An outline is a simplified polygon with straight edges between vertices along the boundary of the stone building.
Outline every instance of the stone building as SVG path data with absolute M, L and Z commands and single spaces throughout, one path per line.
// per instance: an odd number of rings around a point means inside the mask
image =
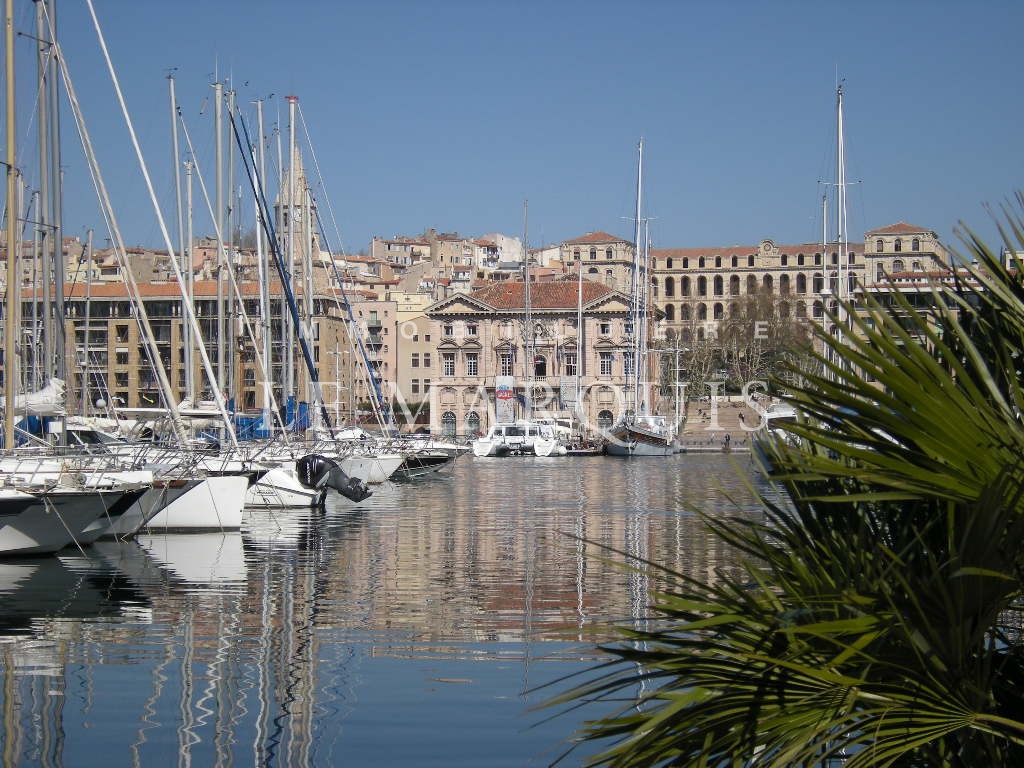
M 535 415 L 566 418 L 574 413 L 577 383 L 582 394 L 580 409 L 584 425 L 592 429 L 609 425 L 621 410 L 630 357 L 629 296 L 603 283 L 569 277 L 558 281 L 530 284 L 529 313 L 524 281 L 501 281 L 438 302 L 425 310 L 436 332 L 431 391 L 431 426 L 433 432 L 449 435 L 469 435 L 486 430 L 494 421 L 495 376 L 514 376 L 518 418 L 526 417 L 526 400 L 531 399 Z M 582 327 L 579 321 L 580 290 L 582 294 Z M 532 382 L 533 392 L 527 392 L 527 383 Z

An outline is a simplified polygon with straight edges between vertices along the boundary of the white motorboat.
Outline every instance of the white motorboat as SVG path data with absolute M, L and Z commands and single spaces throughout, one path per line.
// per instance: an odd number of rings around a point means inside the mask
M 487 434 L 472 441 L 472 449 L 475 456 L 484 457 L 519 455 L 534 455 L 544 457 L 564 453 L 565 449 L 557 439 L 554 429 L 551 425 L 518 419 L 515 423 L 497 424 L 490 427 Z

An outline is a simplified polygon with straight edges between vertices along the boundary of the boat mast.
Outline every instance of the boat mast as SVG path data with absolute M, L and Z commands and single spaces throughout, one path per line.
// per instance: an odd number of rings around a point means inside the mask
M 837 272 L 838 279 L 837 298 L 840 302 L 840 314 L 846 314 L 841 303 L 848 295 L 847 275 L 847 222 L 846 199 L 845 158 L 844 133 L 843 106 L 843 86 L 841 82 L 837 88 L 837 226 L 838 258 L 839 262 Z
M 6 172 L 7 180 L 6 221 L 6 246 L 7 250 L 5 316 L 4 373 L 4 449 L 10 451 L 14 446 L 14 415 L 16 368 L 17 319 L 19 312 L 17 268 L 15 253 L 16 211 L 15 201 L 17 188 L 16 151 L 13 7 L 13 0 L 5 0 L 5 9 L 6 131 Z
M 42 337 L 42 365 L 36 360 L 35 370 L 37 378 L 41 369 L 43 382 L 53 375 L 53 341 L 54 337 L 51 295 L 51 271 L 56 264 L 56 258 L 50 254 L 54 235 L 51 218 L 51 199 L 49 161 L 49 144 L 47 134 L 49 102 L 47 89 L 49 80 L 48 56 L 53 53 L 51 47 L 45 42 L 47 38 L 45 27 L 46 11 L 46 2 L 36 2 L 37 70 L 37 107 L 39 167 L 39 230 L 42 246 L 34 255 L 41 279 L 40 291 L 43 312 L 41 329 Z
M 48 134 L 51 184 L 51 203 L 54 285 L 55 297 L 53 302 L 56 325 L 53 338 L 55 361 L 53 369 L 55 377 L 66 381 L 65 329 L 64 319 L 65 309 L 65 274 L 66 266 L 63 247 L 62 226 L 62 180 L 60 138 L 59 80 L 57 56 L 63 55 L 55 40 L 50 40 L 52 54 L 49 58 L 49 80 L 48 97 L 50 102 Z M 51 36 L 55 36 L 57 24 L 56 13 L 56 0 L 47 0 L 46 8 Z M 62 429 L 61 444 L 67 443 Z
M 634 415 L 638 415 L 640 399 L 639 387 L 641 379 L 639 371 L 640 367 L 640 336 L 637 325 L 642 321 L 642 252 L 643 248 L 642 195 L 643 167 L 643 137 L 638 144 L 638 156 L 634 237 L 634 248 L 633 271 L 631 278 L 630 340 L 631 346 L 628 359 L 632 366 L 625 385 L 631 390 L 627 398 L 627 408 L 633 411 Z
M 534 336 L 531 307 L 531 288 L 528 237 L 528 200 L 524 200 L 523 209 L 523 258 L 525 313 L 525 371 L 526 375 L 525 408 L 525 416 L 527 420 L 532 420 L 533 404 L 532 400 L 534 367 Z
M 216 322 L 217 375 L 216 384 L 218 391 L 214 399 L 218 400 L 226 394 L 226 369 L 225 308 L 226 270 L 227 266 L 221 258 L 218 264 L 217 273 Z M 213 86 L 215 93 L 214 115 L 215 119 L 215 196 L 216 200 L 215 225 L 220 237 L 223 232 L 223 200 L 224 196 L 223 185 L 223 88 L 222 83 L 218 81 Z M 221 247 L 218 254 L 223 256 L 224 251 Z
M 583 350 L 582 342 L 583 328 L 583 294 L 582 259 L 577 263 L 578 273 L 577 318 L 576 351 L 575 409 L 578 422 L 582 422 L 583 411 L 581 401 L 582 391 L 581 382 Z
M 297 100 L 297 96 L 287 96 L 289 115 L 289 135 L 288 154 L 289 162 L 287 176 L 286 202 L 284 207 L 283 222 L 286 229 L 286 278 L 290 284 L 290 288 L 294 291 L 293 279 L 295 267 L 294 215 L 295 179 L 295 109 Z M 294 408 L 295 384 L 295 350 L 294 335 L 300 331 L 286 314 L 284 324 L 287 329 L 285 339 L 286 343 L 285 398 L 290 408 Z
M 180 163 L 180 152 L 177 114 L 178 108 L 176 98 L 173 70 L 168 75 L 172 146 L 172 169 L 174 178 L 175 200 L 177 215 L 177 229 L 180 267 L 183 273 L 187 274 L 191 273 L 191 243 L 185 240 L 184 210 L 182 194 Z M 182 345 L 185 351 L 184 361 L 185 389 L 187 398 L 191 399 L 193 378 L 191 349 L 192 345 L 190 329 L 187 323 L 182 323 Z M 192 300 L 190 291 L 186 300 Z
M 263 383 L 263 402 L 264 422 L 269 431 L 272 420 L 270 413 L 270 406 L 272 399 L 272 373 L 273 369 L 271 332 L 270 267 L 267 252 L 264 246 L 262 219 L 263 213 L 258 199 L 256 199 L 256 238 L 257 258 L 261 284 L 262 350 L 267 371 Z M 257 114 L 258 152 L 256 161 L 258 165 L 257 174 L 261 180 L 265 178 L 264 128 L 263 117 L 263 99 L 256 100 Z
M 234 411 L 240 408 L 236 362 L 240 357 L 237 346 L 238 328 L 237 314 L 240 308 L 236 308 L 235 295 L 233 290 L 229 290 L 225 281 L 225 290 L 227 294 L 226 323 L 226 348 L 227 352 L 226 369 L 227 392 L 234 402 Z M 222 240 L 225 235 L 230 241 L 224 244 L 225 262 L 226 269 L 233 270 L 236 263 L 237 241 L 235 234 L 236 211 L 234 186 L 235 164 L 235 154 L 230 149 L 230 133 L 228 133 L 229 149 L 227 156 L 226 211 L 227 218 L 226 227 L 221 230 Z M 228 113 L 233 115 L 235 110 L 236 92 L 232 87 L 226 92 Z

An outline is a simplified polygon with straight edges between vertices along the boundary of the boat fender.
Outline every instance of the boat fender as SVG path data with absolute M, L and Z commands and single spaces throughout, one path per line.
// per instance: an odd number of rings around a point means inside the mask
M 331 488 L 337 491 L 350 500 L 359 502 L 369 497 L 372 493 L 363 481 L 347 475 L 336 462 L 324 456 L 317 454 L 311 454 L 300 458 L 296 462 L 296 469 L 298 477 L 302 485 L 308 488 Z

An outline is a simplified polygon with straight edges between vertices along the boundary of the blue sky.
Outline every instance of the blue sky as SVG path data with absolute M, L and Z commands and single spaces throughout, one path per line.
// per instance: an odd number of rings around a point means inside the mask
M 492 232 L 523 234 L 523 200 L 529 200 L 529 242 L 536 247 L 600 229 L 632 239 L 637 140 L 645 137 L 646 210 L 655 247 L 814 242 L 821 236 L 821 181 L 834 178 L 836 77 L 845 81 L 847 179 L 850 238 L 900 220 L 933 229 L 950 245 L 960 219 L 991 240 L 996 234 L 984 204 L 999 205 L 1020 190 L 1024 157 L 1018 146 L 1024 115 L 1015 80 L 1024 5 L 1018 2 L 562 2 L 470 0 L 330 2 L 95 0 L 97 12 L 164 210 L 174 218 L 166 74 L 172 66 L 183 112 L 208 186 L 213 189 L 212 81 L 229 78 L 255 131 L 252 98 L 266 98 L 267 126 L 288 121 L 284 95 L 298 95 L 309 140 L 304 156 L 325 216 L 338 222 L 328 226 L 329 246 L 355 253 L 375 235 L 416 234 L 429 227 L 474 236 Z M 84 1 L 59 0 L 60 37 L 127 243 L 162 247 L 163 241 L 140 178 Z M 65 235 L 82 235 L 92 226 L 101 245 L 105 236 L 70 118 L 65 116 Z M 19 155 L 34 156 L 33 126 L 23 110 L 18 123 Z M 17 0 L 16 29 L 33 33 L 31 2 Z M 196 186 L 195 233 L 212 233 Z M 33 65 L 31 42 L 22 37 L 15 43 L 23 71 Z M 19 77 L 19 104 L 32 103 L 31 79 Z

